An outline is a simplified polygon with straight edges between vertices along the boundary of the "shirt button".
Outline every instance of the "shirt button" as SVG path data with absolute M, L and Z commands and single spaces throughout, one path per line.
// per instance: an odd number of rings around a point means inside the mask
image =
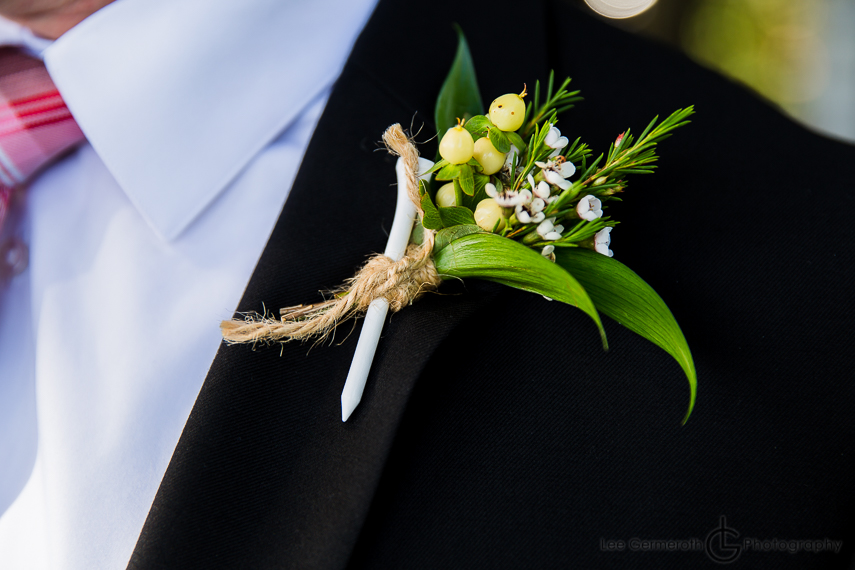
M 25 243 L 16 238 L 12 238 L 0 245 L 0 278 L 11 278 L 20 274 L 25 271 L 28 265 L 28 249 Z

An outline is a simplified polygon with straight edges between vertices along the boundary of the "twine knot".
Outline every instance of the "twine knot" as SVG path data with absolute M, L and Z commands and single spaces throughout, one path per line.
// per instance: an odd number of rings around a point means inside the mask
M 384 255 L 377 255 L 371 258 L 355 277 L 351 278 L 352 286 L 350 291 L 354 292 L 359 300 L 359 311 L 365 311 L 373 299 L 385 298 L 391 311 L 396 312 L 411 304 L 426 292 L 435 289 L 441 282 L 430 256 L 420 256 L 424 248 L 414 244 L 410 244 L 404 257 L 397 262 Z
M 341 321 L 364 314 L 371 302 L 377 299 L 386 299 L 392 312 L 396 312 L 411 304 L 425 293 L 436 289 L 442 281 L 437 273 L 431 256 L 434 243 L 434 231 L 425 230 L 423 244 L 409 244 L 405 254 L 398 262 L 382 254 L 373 255 L 356 274 L 347 280 L 345 285 L 332 292 L 334 298 L 316 304 L 291 306 L 281 309 L 279 320 L 266 315 L 248 314 L 241 320 L 228 320 L 221 323 L 222 336 L 228 343 L 284 342 L 315 337 L 323 338 L 330 334 Z M 412 140 L 407 137 L 399 124 L 394 124 L 384 133 L 383 139 L 390 153 L 400 156 L 404 163 L 409 196 L 415 205 L 421 220 L 424 214 L 421 208 L 418 184 L 418 152 Z

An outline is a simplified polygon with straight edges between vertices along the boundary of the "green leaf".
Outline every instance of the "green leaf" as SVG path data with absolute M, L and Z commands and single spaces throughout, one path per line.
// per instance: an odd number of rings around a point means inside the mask
M 504 153 L 510 152 L 510 143 L 505 133 L 496 127 L 492 127 L 489 132 L 489 139 L 497 151 Z
M 454 206 L 450 207 L 439 207 L 439 213 L 443 226 L 447 228 L 459 225 L 470 225 L 476 223 L 472 212 L 467 208 L 460 206 Z
M 474 65 L 465 37 L 460 27 L 455 24 L 459 40 L 455 59 L 440 91 L 435 108 L 435 121 L 440 137 L 450 128 L 457 124 L 457 118 L 467 118 L 477 115 L 483 114 L 483 105 L 478 88 Z
M 474 224 L 464 224 L 462 225 L 457 225 L 445 228 L 436 233 L 433 254 L 435 255 L 447 246 L 453 241 L 463 236 L 475 233 L 482 233 L 483 229 Z
M 520 135 L 516 132 L 504 132 L 510 143 L 517 147 L 521 152 L 525 150 L 527 146 Z
M 690 400 L 683 424 L 688 420 L 696 401 L 697 376 L 690 350 L 677 322 L 664 302 L 652 288 L 630 269 L 616 260 L 589 250 L 577 248 L 555 250 L 556 262 L 567 270 L 581 283 L 599 310 L 625 327 L 656 344 L 674 357 L 686 374 L 690 387 Z
M 544 295 L 553 299 L 578 307 L 592 318 L 600 332 L 604 348 L 607 348 L 607 341 L 597 310 L 581 284 L 569 273 L 533 250 L 514 241 L 491 233 L 473 233 L 454 240 L 434 256 L 434 262 L 438 273 L 444 278 L 479 278 L 493 281 L 523 290 Z
M 467 165 L 461 165 L 458 176 L 459 183 L 464 193 L 469 196 L 474 195 L 474 183 L 472 166 Z
M 421 201 L 421 205 L 424 215 L 422 223 L 425 228 L 437 230 L 443 227 L 442 221 L 439 212 L 431 199 L 429 193 L 425 193 L 422 197 Z
M 477 115 L 470 118 L 463 126 L 468 130 L 476 142 L 480 138 L 486 136 L 489 130 L 493 125 L 489 118 L 483 115 Z
M 459 175 L 462 165 L 454 164 L 447 164 L 437 171 L 435 178 L 442 181 L 447 181 L 451 180 Z

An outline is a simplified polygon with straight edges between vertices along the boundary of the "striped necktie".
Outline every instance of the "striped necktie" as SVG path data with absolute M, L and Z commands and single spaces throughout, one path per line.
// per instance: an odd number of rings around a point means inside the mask
M 11 47 L 0 47 L 0 236 L 15 191 L 21 188 L 45 165 L 83 140 L 84 136 L 74 120 L 41 61 Z M 20 271 L 26 262 L 26 250 L 21 251 L 22 245 L 14 239 L 0 244 L 0 279 Z

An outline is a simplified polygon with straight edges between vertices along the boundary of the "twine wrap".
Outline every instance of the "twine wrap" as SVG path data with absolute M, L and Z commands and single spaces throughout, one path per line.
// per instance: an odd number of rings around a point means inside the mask
M 427 292 L 436 289 L 441 281 L 437 273 L 431 256 L 434 244 L 434 231 L 425 229 L 423 244 L 409 244 L 404 256 L 397 262 L 382 254 L 373 255 L 359 271 L 342 286 L 333 292 L 334 298 L 317 304 L 288 307 L 280 310 L 280 319 L 250 313 L 242 320 L 228 320 L 221 323 L 223 338 L 229 343 L 284 342 L 318 337 L 322 339 L 331 333 L 341 321 L 363 315 L 373 300 L 382 298 L 388 301 L 391 312 L 396 312 L 410 304 Z M 408 196 L 415 205 L 419 220 L 423 219 L 418 181 L 419 155 L 414 143 L 407 137 L 398 123 L 389 127 L 383 135 L 383 140 L 390 153 L 401 157 L 404 163 Z

